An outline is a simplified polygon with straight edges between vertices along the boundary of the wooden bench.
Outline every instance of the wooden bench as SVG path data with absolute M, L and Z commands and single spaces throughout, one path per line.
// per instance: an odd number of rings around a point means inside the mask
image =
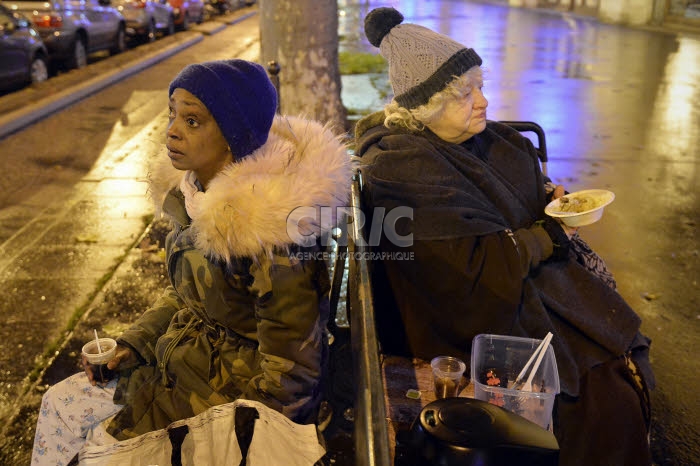
M 353 356 L 353 379 L 356 389 L 354 408 L 354 441 L 356 466 L 385 466 L 394 464 L 397 432 L 406 431 L 424 406 L 435 399 L 432 383 L 432 371 L 428 362 L 392 356 L 382 355 L 375 326 L 374 301 L 371 283 L 371 272 L 368 261 L 362 259 L 362 254 L 369 251 L 367 244 L 359 239 L 364 237 L 363 226 L 353 220 L 356 211 L 360 209 L 360 195 L 362 187 L 361 173 L 358 169 L 353 178 L 351 201 L 351 212 L 341 224 L 340 235 L 334 235 L 331 300 L 332 315 L 335 320 L 341 314 L 346 317 L 350 331 Z M 467 385 L 464 377 L 460 396 L 473 396 L 473 388 Z M 412 388 L 420 391 L 421 395 L 416 401 L 406 397 L 406 392 Z M 346 286 L 346 308 L 338 312 L 344 282 Z
M 417 358 L 411 359 L 403 357 L 386 355 L 381 357 L 381 366 L 388 439 L 392 465 L 395 461 L 397 453 L 397 436 L 409 431 L 412 423 L 418 416 L 423 408 L 436 399 L 432 377 L 432 370 L 429 362 Z M 473 384 L 469 383 L 469 377 L 466 373 L 458 390 L 458 397 L 474 397 Z M 420 394 L 420 398 L 414 398 L 407 396 L 408 390 L 417 390 Z

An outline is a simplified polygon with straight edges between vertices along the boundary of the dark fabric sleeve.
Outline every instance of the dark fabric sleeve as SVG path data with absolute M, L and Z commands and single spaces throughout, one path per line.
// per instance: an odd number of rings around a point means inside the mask
M 553 243 L 550 237 L 544 229 L 539 224 L 535 224 L 529 228 L 519 229 L 513 232 L 517 245 L 522 269 L 522 277 L 524 278 L 535 268 L 542 262 L 546 260 L 552 255 L 553 249 Z
M 557 261 L 568 261 L 570 245 L 570 240 L 559 223 L 551 217 L 546 217 L 536 223 L 540 225 L 549 236 L 553 246 L 553 251 L 551 257 L 552 260 Z
M 508 334 L 520 306 L 523 280 L 519 255 L 511 238 L 505 231 L 480 237 L 467 237 L 454 240 L 416 241 L 409 248 L 398 248 L 388 243 L 381 246 L 383 251 L 400 251 L 407 260 L 386 260 L 381 264 L 390 286 L 385 288 L 375 286 L 375 295 L 392 292 L 401 316 L 400 321 L 388 314 L 387 308 L 383 306 L 377 309 L 380 338 L 386 340 L 403 325 L 408 352 L 419 357 L 429 357 L 442 353 L 466 356 L 469 351 L 472 338 L 486 329 L 494 333 Z
M 119 343 L 125 344 L 137 352 L 139 357 L 148 364 L 156 364 L 155 347 L 159 337 L 163 335 L 167 329 L 173 317 L 184 305 L 180 297 L 172 286 L 168 286 L 160 298 L 127 330 L 116 340 Z

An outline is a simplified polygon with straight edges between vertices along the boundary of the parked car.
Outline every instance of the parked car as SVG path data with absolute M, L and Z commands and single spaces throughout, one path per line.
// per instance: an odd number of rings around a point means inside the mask
M 175 33 L 175 15 L 172 7 L 168 4 L 168 0 L 113 0 L 113 3 L 126 20 L 127 29 L 127 34 L 143 41 L 150 42 L 155 41 L 159 32 L 168 35 Z
M 9 8 L 23 13 L 30 18 L 39 32 L 48 51 L 50 60 L 60 62 L 71 68 L 81 68 L 87 65 L 88 54 L 108 49 L 112 54 L 123 52 L 126 48 L 125 22 L 123 16 L 106 0 L 8 0 L 1 2 Z
M 205 13 L 205 7 L 204 0 L 168 0 L 169 4 L 173 7 L 176 29 L 181 30 L 187 30 L 190 24 L 195 23 L 199 24 L 203 21 Z
M 213 17 L 218 15 L 222 15 L 228 13 L 231 9 L 230 5 L 229 0 L 206 0 L 205 8 L 207 11 L 209 17 Z
M 223 15 L 237 10 L 243 7 L 252 5 L 255 1 L 245 0 L 205 0 L 205 8 L 209 17 L 210 16 Z
M 0 90 L 6 91 L 21 87 L 27 84 L 45 81 L 48 77 L 48 52 L 38 32 L 32 25 L 28 18 L 17 12 L 0 5 Z

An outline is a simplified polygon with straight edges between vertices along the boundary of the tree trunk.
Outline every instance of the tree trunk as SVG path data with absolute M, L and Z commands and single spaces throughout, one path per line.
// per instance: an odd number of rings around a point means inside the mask
M 336 0 L 260 0 L 261 63 L 266 66 L 273 60 L 279 65 L 279 84 L 280 114 L 301 115 L 324 122 L 332 122 L 339 133 L 346 131 L 346 111 L 341 100 L 341 84 L 338 60 L 338 13 Z

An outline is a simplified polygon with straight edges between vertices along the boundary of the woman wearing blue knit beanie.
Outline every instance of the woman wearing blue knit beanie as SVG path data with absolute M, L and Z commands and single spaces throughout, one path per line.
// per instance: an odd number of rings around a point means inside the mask
M 110 443 L 168 427 L 171 423 L 196 416 L 215 406 L 244 399 L 275 411 L 298 423 L 314 423 L 321 397 L 321 381 L 326 369 L 329 277 L 317 238 L 333 226 L 333 220 L 308 216 L 324 207 L 334 210 L 347 203 L 351 170 L 345 145 L 328 127 L 307 119 L 276 115 L 277 94 L 261 65 L 243 60 L 224 60 L 188 65 L 171 82 L 166 152 L 150 171 L 150 190 L 158 210 L 170 220 L 172 227 L 166 241 L 166 263 L 171 286 L 130 328 L 116 337 L 118 351 L 108 365 L 118 376 L 105 385 L 97 384 L 90 368 L 51 387 L 45 394 L 37 426 L 32 464 L 66 464 L 80 451 L 89 435 L 91 446 Z M 307 215 L 299 216 L 300 207 Z

